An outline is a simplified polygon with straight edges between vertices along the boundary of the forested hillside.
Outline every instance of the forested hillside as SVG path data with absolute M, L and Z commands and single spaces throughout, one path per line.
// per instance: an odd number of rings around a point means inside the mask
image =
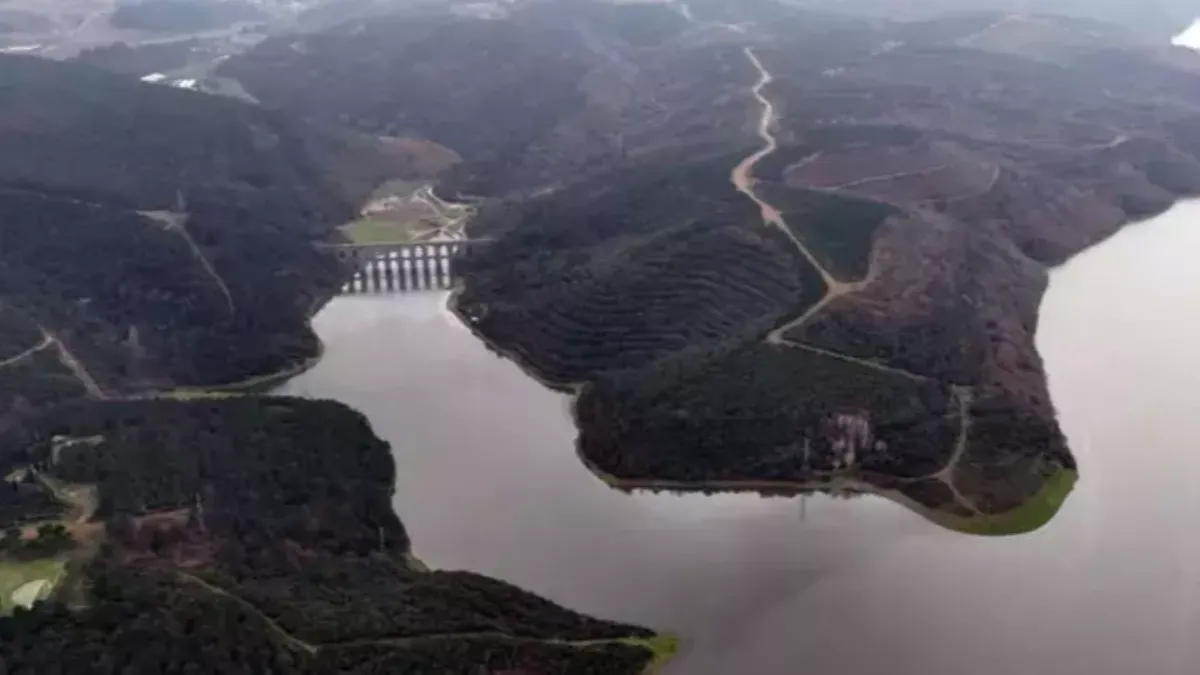
M 617 171 L 573 175 L 564 187 L 488 206 L 473 227 L 497 241 L 463 261 L 467 280 L 458 307 L 479 333 L 553 383 L 581 392 L 576 407 L 583 456 L 609 483 L 623 487 L 876 491 L 961 531 L 1020 532 L 1047 522 L 1074 480 L 1075 463 L 1058 428 L 1033 338 L 1047 268 L 1184 196 L 1200 194 L 1200 157 L 1194 140 L 1200 57 L 1151 45 L 1122 27 L 1051 16 L 970 14 L 913 23 L 868 21 L 770 2 L 690 3 L 694 21 L 684 34 L 716 53 L 729 47 L 729 30 L 744 35 L 742 59 L 762 72 L 724 72 L 740 79 L 746 108 L 759 114 L 754 85 L 771 106 L 766 128 L 773 140 L 760 158 L 727 142 L 728 156 L 699 145 L 624 157 Z M 756 158 L 748 188 L 769 205 L 764 212 L 731 185 L 739 160 Z M 655 160 L 670 168 L 658 182 Z
M 60 582 L 51 601 L 0 619 L 6 667 L 12 672 L 126 673 L 130 672 L 413 673 L 433 675 L 512 671 L 552 675 L 635 675 L 654 657 L 653 635 L 644 629 L 587 618 L 504 583 L 465 572 L 426 571 L 411 555 L 405 530 L 391 509 L 395 470 L 388 445 L 375 437 L 363 417 L 336 403 L 251 397 L 225 400 L 80 403 L 62 408 L 0 438 L 0 474 L 29 470 L 34 477 L 18 515 L 9 505 L 10 524 L 55 513 L 36 485 L 59 486 L 60 494 L 94 494 L 95 500 L 68 527 L 75 548 L 67 554 L 69 577 Z
M 315 34 L 274 37 L 222 64 L 220 74 L 235 78 L 262 103 L 320 120 L 335 121 L 364 132 L 425 137 L 453 149 L 466 159 L 441 186 L 447 194 L 502 195 L 561 184 L 584 173 L 603 173 L 627 158 L 659 149 L 700 146 L 719 147 L 748 131 L 739 80 L 750 75 L 739 48 L 701 48 L 687 37 L 691 25 L 677 11 L 659 4 L 622 5 L 591 1 L 518 4 L 484 20 L 432 6 L 347 23 Z
M 624 168 L 610 176 L 529 200 L 495 206 L 471 226 L 478 234 L 499 239 L 463 263 L 462 270 L 470 280 L 460 297 L 460 305 L 477 329 L 520 355 L 550 379 L 564 384 L 588 380 L 608 371 L 640 367 L 682 349 L 704 350 L 736 335 L 768 329 L 795 307 L 816 302 L 823 291 L 821 278 L 812 274 L 784 235 L 761 227 L 753 204 L 736 193 L 729 181 L 729 170 L 739 157 L 736 152 L 699 159 L 690 165 L 663 160 Z
M 276 111 L 128 79 L 80 65 L 0 56 L 0 282 L 0 634 L 5 672 L 155 673 L 159 672 L 321 674 L 522 672 L 540 675 L 635 675 L 669 654 L 673 643 L 640 628 L 585 617 L 502 582 L 466 572 L 428 571 L 409 550 L 408 536 L 392 508 L 395 474 L 389 446 L 374 436 L 363 417 L 335 403 L 257 397 L 168 400 L 138 394 L 183 385 L 221 385 L 286 371 L 319 353 L 307 319 L 340 285 L 345 271 L 315 244 L 328 241 L 378 184 L 392 178 L 430 178 L 426 153 L 443 149 L 296 119 Z
M 370 190 L 387 178 L 412 172 L 411 156 L 369 138 L 300 123 L 273 112 L 173 88 L 146 85 L 84 66 L 13 56 L 0 57 L 0 301 L 20 311 L 45 334 L 61 340 L 100 387 L 107 390 L 228 383 L 285 369 L 316 354 L 317 344 L 306 324 L 310 312 L 335 289 L 341 274 L 334 260 L 313 247 L 353 215 Z

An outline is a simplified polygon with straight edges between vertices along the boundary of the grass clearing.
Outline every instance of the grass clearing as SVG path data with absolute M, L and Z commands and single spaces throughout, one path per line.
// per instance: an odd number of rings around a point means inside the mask
M 432 223 L 420 220 L 409 220 L 393 218 L 383 214 L 375 214 L 352 222 L 342 227 L 342 231 L 353 243 L 360 244 L 387 243 L 403 243 L 421 241 L 437 230 Z
M 642 675 L 656 675 L 678 652 L 680 645 L 680 640 L 675 634 L 658 634 L 648 638 L 634 637 L 611 639 L 574 641 L 548 640 L 550 644 L 565 644 L 580 648 L 585 648 L 606 645 L 618 644 L 646 649 L 653 653 L 653 658 L 644 671 Z
M 1078 472 L 1074 470 L 1062 469 L 1046 480 L 1040 491 L 1020 506 L 1008 512 L 984 517 L 963 523 L 962 527 L 954 528 L 965 533 L 989 536 L 1005 536 L 1029 533 L 1041 528 L 1055 517 L 1078 480 Z
M 17 601 L 27 604 L 46 598 L 66 576 L 65 560 L 61 558 L 47 558 L 28 561 L 0 560 L 0 615 L 10 614 L 17 605 Z
M 654 654 L 654 658 L 644 671 L 644 675 L 654 675 L 660 672 L 677 653 L 680 646 L 680 641 L 678 637 L 672 634 L 662 634 L 649 638 L 630 638 L 618 641 L 622 643 L 646 648 Z

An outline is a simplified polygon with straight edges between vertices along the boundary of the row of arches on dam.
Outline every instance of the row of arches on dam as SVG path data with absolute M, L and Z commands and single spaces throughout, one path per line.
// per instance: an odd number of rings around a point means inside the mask
M 343 285 L 342 292 L 346 294 L 385 293 L 400 293 L 450 289 L 457 279 L 455 272 L 455 258 L 468 247 L 480 243 L 467 240 L 449 242 L 339 245 L 333 247 L 341 260 L 351 265 L 355 270 L 351 278 Z

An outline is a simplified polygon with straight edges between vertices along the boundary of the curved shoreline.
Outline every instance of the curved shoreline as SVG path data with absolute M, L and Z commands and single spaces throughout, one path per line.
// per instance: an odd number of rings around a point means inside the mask
M 239 382 L 208 387 L 180 388 L 165 392 L 155 393 L 153 397 L 184 399 L 218 398 L 236 396 L 272 395 L 268 390 L 281 386 L 291 379 L 312 369 L 321 362 L 327 351 L 325 342 L 313 327 L 312 321 L 322 309 L 336 298 L 335 294 L 316 303 L 308 318 L 307 326 L 317 340 L 317 354 L 280 371 L 253 377 Z M 641 675 L 658 675 L 677 653 L 681 642 L 679 636 L 670 632 L 656 632 L 652 637 L 644 638 L 631 637 L 595 642 L 600 643 L 616 643 L 642 648 L 650 652 L 651 657 Z M 497 350 L 500 356 L 520 366 L 524 373 L 544 386 L 557 391 L 570 393 L 585 385 L 556 384 L 540 376 L 520 358 L 511 352 Z M 491 348 L 492 344 L 459 312 L 456 300 L 462 289 L 458 288 L 449 294 L 446 306 L 463 325 L 486 346 Z M 410 549 L 399 562 L 414 574 L 435 571 Z M 393 507 L 393 514 L 403 522 L 403 518 Z M 588 643 L 570 643 L 574 646 L 587 647 Z
M 587 457 L 578 441 L 575 445 L 575 454 L 587 470 L 610 488 L 624 491 L 713 492 L 804 493 L 845 491 L 878 496 L 909 510 L 940 527 L 964 534 L 983 536 L 1011 536 L 1035 531 L 1052 520 L 1077 480 L 1077 470 L 1061 469 L 1045 482 L 1041 490 L 1010 511 L 976 518 L 966 518 L 929 508 L 896 490 L 880 488 L 866 481 L 848 477 L 827 481 L 711 480 L 707 481 L 686 481 L 620 478 L 605 471 Z M 577 409 L 580 398 L 590 383 L 567 383 L 550 380 L 540 373 L 520 354 L 498 344 L 483 333 L 466 316 L 458 302 L 463 290 L 461 286 L 450 293 L 446 308 L 492 352 L 513 363 L 526 375 L 546 388 L 569 396 L 568 412 L 578 433 L 583 434 Z
M 318 346 L 316 354 L 283 370 L 252 377 L 238 382 L 202 387 L 181 387 L 161 392 L 156 396 L 174 398 L 201 398 L 225 395 L 230 396 L 259 394 L 283 384 L 295 377 L 303 374 L 318 365 L 325 355 L 325 343 L 318 337 Z
M 159 399 L 195 400 L 244 396 L 272 396 L 270 389 L 281 386 L 291 379 L 308 371 L 320 363 L 327 352 L 326 343 L 311 325 L 317 313 L 337 296 L 333 295 L 318 302 L 308 316 L 307 327 L 313 334 L 317 343 L 316 354 L 283 370 L 249 378 L 240 382 L 204 387 L 190 387 L 150 393 L 139 397 L 127 397 L 131 399 L 141 398 L 146 400 Z M 607 640 L 575 641 L 545 640 L 545 644 L 556 644 L 579 648 L 612 644 L 617 644 L 645 649 L 650 655 L 640 675 L 658 675 L 676 654 L 680 645 L 680 639 L 676 634 L 668 632 L 654 632 L 650 637 L 626 637 Z M 418 557 L 410 548 L 396 561 L 412 573 L 429 573 L 435 570 Z M 403 518 L 393 505 L 392 512 L 403 523 Z M 505 358 L 517 363 L 513 356 L 505 354 Z M 539 380 L 548 387 L 548 382 Z M 580 614 L 590 619 L 590 615 Z M 533 377 L 532 371 L 526 372 Z M 464 326 L 470 323 L 463 321 Z
M 515 351 L 498 344 L 481 331 L 462 310 L 459 300 L 464 289 L 461 281 L 450 293 L 446 301 L 446 309 L 483 344 L 488 350 L 513 363 L 529 377 L 545 387 L 554 391 L 572 396 L 574 401 L 590 385 L 586 382 L 564 382 L 549 379 L 532 366 L 524 356 Z
M 307 372 L 320 363 L 325 354 L 326 347 L 324 342 L 313 326 L 313 320 L 320 311 L 337 297 L 337 292 L 315 299 L 308 311 L 304 326 L 316 341 L 316 350 L 315 354 L 276 371 L 253 376 L 237 381 L 205 386 L 183 386 L 148 394 L 147 398 L 209 398 L 222 395 L 230 396 L 263 393 L 270 389 L 281 386 L 291 379 Z

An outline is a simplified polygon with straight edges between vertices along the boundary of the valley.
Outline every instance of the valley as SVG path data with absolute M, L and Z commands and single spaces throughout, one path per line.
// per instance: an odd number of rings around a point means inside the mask
M 0 221 L 0 573 L 0 637 L 21 647 L 5 656 L 27 671 L 162 672 L 182 663 L 193 672 L 645 675 L 664 667 L 691 674 L 741 660 L 773 675 L 794 669 L 793 644 L 764 649 L 739 627 L 771 598 L 807 621 L 802 642 L 829 667 L 812 614 L 790 601 L 809 590 L 809 566 L 854 576 L 909 540 L 933 541 L 948 561 L 998 549 L 1001 538 L 1040 541 L 1090 471 L 1060 419 L 1036 337 L 1053 268 L 1200 190 L 1200 57 L 1089 18 L 994 11 L 882 21 L 806 3 L 533 1 L 387 7 L 371 0 L 314 5 L 180 0 L 79 6 L 8 31 L 21 0 L 0 3 Z M 372 254 L 451 239 L 464 245 L 436 262 L 441 282 L 382 284 Z M 371 298 L 384 289 L 443 286 L 456 280 L 448 302 Z M 767 557 L 703 564 L 717 535 L 726 551 L 750 544 Z M 809 502 L 838 527 L 815 532 L 807 524 Z M 988 572 L 1040 578 L 1025 564 L 1002 562 Z M 518 382 L 528 378 L 570 396 L 569 403 Z M 740 572 L 763 566 L 771 583 L 749 584 Z M 361 350 L 369 372 L 338 373 Z M 406 271 L 400 250 L 387 253 L 387 272 Z M 899 672 L 943 672 L 913 658 Z M 579 550 L 546 553 L 555 536 Z M 415 545 L 400 517 L 422 524 Z M 662 515 L 678 502 L 695 518 Z M 917 579 L 927 597 L 948 595 Z M 794 498 L 768 508 L 760 497 Z

